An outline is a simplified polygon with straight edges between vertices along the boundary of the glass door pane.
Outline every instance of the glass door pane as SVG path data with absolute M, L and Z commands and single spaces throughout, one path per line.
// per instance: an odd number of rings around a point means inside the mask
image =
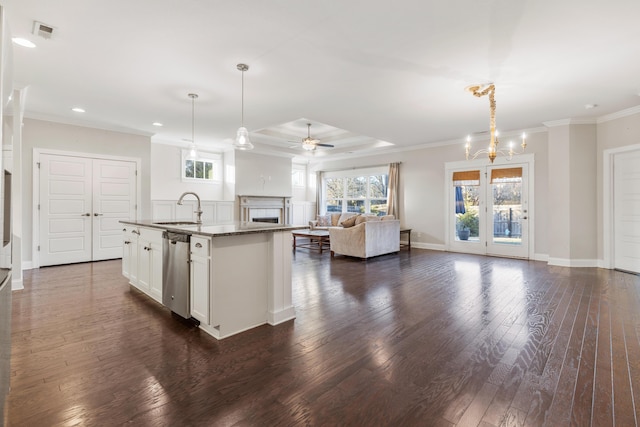
M 487 254 L 515 257 L 528 258 L 528 254 L 527 187 L 527 164 L 508 166 L 497 166 L 488 168 L 487 173 L 488 180 L 487 195 L 490 216 L 487 220 Z
M 456 205 L 454 206 L 456 230 L 456 241 L 466 241 L 479 242 L 479 232 L 480 200 L 479 196 L 480 192 L 480 185 L 461 185 L 456 187 Z
M 522 241 L 521 225 L 522 221 L 522 178 L 518 177 L 508 181 L 492 182 L 491 187 L 493 202 L 493 229 L 492 238 L 494 243 L 503 244 L 520 245 Z
M 449 209 L 449 226 L 449 245 L 452 250 L 471 253 L 485 253 L 485 231 L 482 225 L 485 214 L 484 187 L 484 170 L 469 170 L 454 171 L 451 176 L 451 203 Z

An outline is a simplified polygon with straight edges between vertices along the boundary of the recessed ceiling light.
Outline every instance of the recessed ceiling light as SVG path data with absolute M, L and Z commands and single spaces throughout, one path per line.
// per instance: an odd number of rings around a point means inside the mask
M 21 46 L 29 48 L 35 48 L 36 46 L 34 43 L 29 40 L 23 38 L 15 37 L 16 38 L 12 38 L 13 43 L 14 43 Z
M 155 122 L 154 121 L 153 126 L 162 127 L 163 125 L 163 124 L 159 122 Z
M 78 107 L 74 107 L 73 109 L 72 107 L 72 111 L 79 113 L 83 113 L 86 111 L 82 108 Z

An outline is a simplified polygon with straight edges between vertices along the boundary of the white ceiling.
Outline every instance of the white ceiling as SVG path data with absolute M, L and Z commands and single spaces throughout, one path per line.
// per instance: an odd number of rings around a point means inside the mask
M 229 147 L 241 120 L 241 73 L 235 66 L 244 62 L 250 67 L 244 76 L 244 122 L 258 151 L 308 155 L 295 142 L 307 135 L 306 123 L 312 123 L 311 136 L 336 146 L 315 155 L 357 156 L 371 152 L 463 140 L 467 134 L 488 130 L 488 98 L 475 98 L 463 90 L 467 85 L 491 82 L 496 83 L 497 125 L 501 132 L 540 127 L 543 122 L 571 118 L 590 119 L 640 105 L 640 0 L 455 0 L 445 1 L 331 0 L 315 1 L 289 0 L 2 0 L 12 35 L 27 38 L 38 44 L 35 50 L 14 46 L 14 80 L 27 90 L 26 117 L 36 118 L 151 135 L 154 142 L 182 143 L 191 137 L 191 92 L 200 95 L 195 102 L 195 142 L 201 147 Z M 50 41 L 32 34 L 34 20 L 56 28 Z M 71 112 L 73 106 L 85 108 L 85 114 Z M 160 128 L 151 125 L 155 121 L 165 124 Z M 597 104 L 596 108 L 586 109 L 585 104 Z

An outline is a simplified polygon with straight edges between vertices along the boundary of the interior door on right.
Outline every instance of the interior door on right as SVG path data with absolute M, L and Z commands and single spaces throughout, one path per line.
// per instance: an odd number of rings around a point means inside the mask
M 102 159 L 94 159 L 93 164 L 93 202 L 92 217 L 93 221 L 92 228 L 92 261 L 122 258 L 122 225 L 119 220 L 130 220 L 136 218 L 136 163 L 129 161 L 125 161 Z
M 487 211 L 485 217 L 487 255 L 493 255 L 521 258 L 529 258 L 529 224 L 528 183 L 528 164 L 514 164 L 507 166 L 492 166 L 487 168 Z
M 640 150 L 617 154 L 614 158 L 614 219 L 614 268 L 640 274 L 640 170 L 638 166 L 640 162 Z

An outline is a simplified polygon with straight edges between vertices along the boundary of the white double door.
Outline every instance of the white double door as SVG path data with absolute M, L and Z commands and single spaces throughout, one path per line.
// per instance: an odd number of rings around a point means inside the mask
M 532 207 L 530 203 L 530 164 L 526 162 L 521 163 L 511 162 L 510 163 L 485 166 L 466 167 L 462 169 L 450 169 L 447 182 L 449 201 L 447 208 L 448 222 L 448 246 L 451 251 L 527 259 L 530 255 L 530 219 Z M 470 231 L 462 233 L 465 226 L 470 224 Z
M 135 219 L 136 215 L 136 172 L 137 166 L 136 162 L 51 154 L 40 154 L 39 201 L 39 265 L 42 266 L 111 259 L 122 257 L 122 225 L 119 220 Z

